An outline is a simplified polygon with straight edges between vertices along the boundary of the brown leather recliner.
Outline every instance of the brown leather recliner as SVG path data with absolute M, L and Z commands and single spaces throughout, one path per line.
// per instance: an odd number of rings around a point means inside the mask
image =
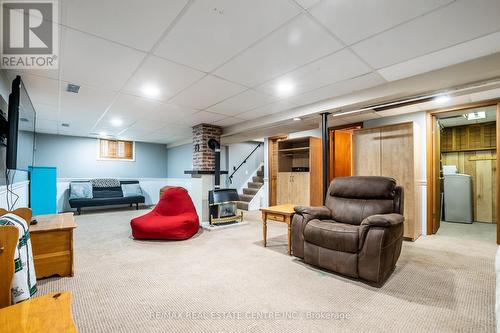
M 292 221 L 292 251 L 294 256 L 304 259 L 306 263 L 349 276 L 380 285 L 388 278 L 394 269 L 401 251 L 403 235 L 403 188 L 396 185 L 396 180 L 386 177 L 356 176 L 335 178 L 329 186 L 325 206 L 319 207 L 309 207 L 299 206 L 295 207 L 295 214 Z

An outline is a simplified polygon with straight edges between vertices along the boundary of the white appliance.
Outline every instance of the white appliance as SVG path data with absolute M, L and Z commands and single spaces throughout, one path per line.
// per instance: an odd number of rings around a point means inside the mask
M 464 174 L 444 174 L 444 220 L 450 222 L 473 223 L 472 204 L 472 179 L 470 175 Z

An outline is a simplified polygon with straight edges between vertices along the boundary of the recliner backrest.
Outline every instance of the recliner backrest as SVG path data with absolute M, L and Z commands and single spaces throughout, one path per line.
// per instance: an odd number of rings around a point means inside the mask
M 393 178 L 374 176 L 355 176 L 351 177 L 339 177 L 334 179 L 331 183 L 327 193 L 326 205 L 332 212 L 332 219 L 338 222 L 359 225 L 366 217 L 377 214 L 403 213 L 403 187 L 396 186 L 396 182 Z

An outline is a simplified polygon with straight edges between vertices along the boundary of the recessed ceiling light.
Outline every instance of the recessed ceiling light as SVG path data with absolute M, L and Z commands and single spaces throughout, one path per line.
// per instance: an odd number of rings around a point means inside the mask
M 479 111 L 481 112 L 475 112 L 469 113 L 465 115 L 467 119 L 468 120 L 472 120 L 485 119 L 486 117 L 486 113 L 483 111 Z
M 303 119 L 299 117 L 295 117 L 294 116 L 293 121 L 300 121 Z
M 446 103 L 450 101 L 450 96 L 446 94 L 441 95 L 437 96 L 434 100 L 436 103 L 442 104 Z
M 123 123 L 124 122 L 120 119 L 118 118 L 115 118 L 111 119 L 111 124 L 116 127 L 118 127 L 122 125 Z
M 276 91 L 279 96 L 287 96 L 291 94 L 294 90 L 294 85 L 289 81 L 281 81 L 283 82 L 279 82 L 276 86 Z
M 142 89 L 142 93 L 147 97 L 153 98 L 158 96 L 160 93 L 160 91 L 158 87 L 154 85 L 150 84 L 145 84 Z

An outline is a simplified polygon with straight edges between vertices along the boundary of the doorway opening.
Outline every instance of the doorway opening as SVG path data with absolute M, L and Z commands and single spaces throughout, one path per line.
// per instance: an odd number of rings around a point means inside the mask
M 354 130 L 363 128 L 362 122 L 353 124 L 329 128 L 329 183 L 336 177 L 352 176 L 352 136 Z
M 491 102 L 450 109 L 433 111 L 428 114 L 427 161 L 428 168 L 427 219 L 427 234 L 444 233 L 455 236 L 471 237 L 490 242 L 499 241 L 498 230 L 496 226 L 499 209 L 497 202 L 499 178 L 497 171 L 498 163 L 496 151 L 499 139 L 498 134 L 498 118 L 500 111 L 500 103 Z

